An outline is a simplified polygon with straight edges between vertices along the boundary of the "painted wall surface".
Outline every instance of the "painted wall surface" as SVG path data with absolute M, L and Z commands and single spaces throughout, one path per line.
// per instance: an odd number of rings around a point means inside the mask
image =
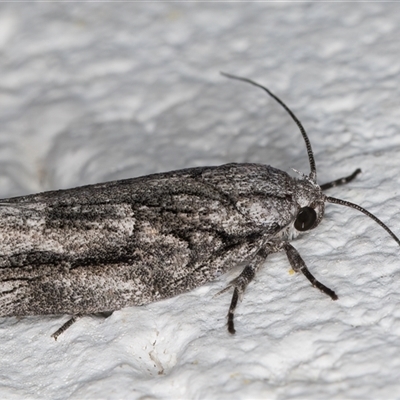
M 0 198 L 196 166 L 240 162 L 266 163 L 291 173 L 291 167 L 309 173 L 304 143 L 294 123 L 280 107 L 257 88 L 219 76 L 219 71 L 243 75 L 266 85 L 287 102 L 308 130 L 315 154 L 320 184 L 344 176 L 359 166 L 363 172 L 352 184 L 330 190 L 329 194 L 365 206 L 400 235 L 400 82 L 400 5 L 396 3 L 113 3 L 4 3 L 0 5 Z M 400 398 L 400 249 L 382 228 L 357 211 L 328 204 L 325 218 L 318 228 L 292 241 L 316 277 L 339 294 L 336 303 L 315 289 L 300 274 L 292 274 L 284 253 L 270 256 L 238 306 L 235 337 L 228 334 L 225 325 L 231 293 L 212 297 L 239 273 L 239 269 L 195 291 L 148 306 L 119 310 L 106 320 L 88 316 L 80 320 L 55 342 L 50 336 L 69 316 L 0 319 L 0 398 L 9 399 L 287 399 Z

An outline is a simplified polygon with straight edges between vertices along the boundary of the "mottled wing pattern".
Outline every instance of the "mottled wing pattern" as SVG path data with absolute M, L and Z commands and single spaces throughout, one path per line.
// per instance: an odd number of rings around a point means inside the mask
M 56 314 L 60 313 L 77 314 L 119 309 L 125 306 L 144 304 L 184 292 L 214 279 L 236 264 L 250 260 L 266 239 L 271 238 L 289 222 L 293 214 L 292 179 L 287 174 L 267 166 L 254 164 L 230 164 L 218 167 L 195 168 L 100 184 L 9 199 L 0 201 L 0 315 Z M 279 201 L 268 201 L 279 196 Z

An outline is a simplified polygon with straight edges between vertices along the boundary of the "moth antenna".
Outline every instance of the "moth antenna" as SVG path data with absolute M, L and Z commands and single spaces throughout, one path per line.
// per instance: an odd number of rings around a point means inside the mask
M 358 210 L 369 217 L 377 223 L 384 229 L 388 232 L 391 237 L 400 245 L 400 240 L 383 222 L 371 213 L 365 209 L 358 205 L 350 202 L 332 197 L 326 197 L 327 202 L 341 205 L 349 207 Z
M 309 178 L 316 184 L 316 166 L 311 144 L 308 137 L 306 132 L 303 126 L 299 120 L 287 105 L 267 88 L 247 78 L 237 76 L 222 72 L 219 72 L 225 77 L 245 82 L 249 83 L 264 90 L 285 109 L 292 118 L 298 127 L 302 135 L 305 142 L 311 171 L 310 170 Z

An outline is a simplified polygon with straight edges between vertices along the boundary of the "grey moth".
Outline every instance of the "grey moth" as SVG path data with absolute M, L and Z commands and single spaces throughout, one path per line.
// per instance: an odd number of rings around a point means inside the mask
M 139 306 L 181 294 L 213 280 L 237 265 L 245 265 L 242 271 L 223 291 L 233 291 L 228 314 L 228 332 L 235 333 L 234 314 L 238 301 L 269 254 L 284 251 L 294 271 L 300 272 L 317 288 L 334 300 L 338 299 L 335 292 L 316 280 L 290 241 L 299 234 L 317 227 L 323 218 L 326 203 L 339 204 L 359 210 L 377 222 L 400 245 L 399 240 L 385 224 L 362 207 L 352 203 L 325 195 L 325 191 L 335 186 L 348 183 L 358 175 L 359 169 L 349 176 L 323 185 L 317 185 L 315 162 L 310 142 L 301 123 L 289 108 L 268 89 L 249 79 L 223 74 L 228 77 L 249 83 L 263 89 L 287 111 L 297 125 L 305 142 L 311 173 L 294 178 L 285 172 L 267 165 L 247 163 L 185 169 L 135 178 L 103 183 L 0 200 L 0 317 L 54 314 L 69 314 L 72 318 L 52 335 L 55 339 L 80 316 L 95 313 L 107 313 L 129 306 Z

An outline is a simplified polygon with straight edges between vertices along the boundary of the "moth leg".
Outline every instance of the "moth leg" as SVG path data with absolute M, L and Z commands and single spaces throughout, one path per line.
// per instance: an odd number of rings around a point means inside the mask
M 346 177 L 338 179 L 334 181 L 327 183 L 324 184 L 320 186 L 323 191 L 334 187 L 349 183 L 350 182 L 359 174 L 361 173 L 361 169 L 358 168 L 350 175 Z
M 78 314 L 74 316 L 73 316 L 56 331 L 50 336 L 53 337 L 57 342 L 57 338 L 69 328 L 75 322 L 84 315 L 82 314 Z
M 337 300 L 338 298 L 334 291 L 327 287 L 321 283 L 311 274 L 302 258 L 295 248 L 289 243 L 285 242 L 283 246 L 286 253 L 288 259 L 294 271 L 298 272 L 302 272 L 306 278 L 310 281 L 312 285 L 320 290 L 327 295 L 331 297 L 332 300 Z
M 233 287 L 234 290 L 228 313 L 228 320 L 227 325 L 229 333 L 233 334 L 236 332 L 234 326 L 234 315 L 237 304 L 239 299 L 242 300 L 245 290 L 248 285 L 253 279 L 256 273 L 260 266 L 264 263 L 266 258 L 268 254 L 264 251 L 260 250 L 257 254 L 255 258 L 250 264 L 246 266 L 238 277 L 231 281 L 229 285 L 224 289 L 217 294 L 223 293 Z
M 248 284 L 251 282 L 255 275 L 255 270 L 250 265 L 245 267 L 241 274 L 234 280 L 232 281 L 230 287 L 234 286 L 234 290 L 231 302 L 228 313 L 228 320 L 227 325 L 229 333 L 235 334 L 234 321 L 234 315 L 237 304 L 239 299 L 242 300 L 244 292 Z

